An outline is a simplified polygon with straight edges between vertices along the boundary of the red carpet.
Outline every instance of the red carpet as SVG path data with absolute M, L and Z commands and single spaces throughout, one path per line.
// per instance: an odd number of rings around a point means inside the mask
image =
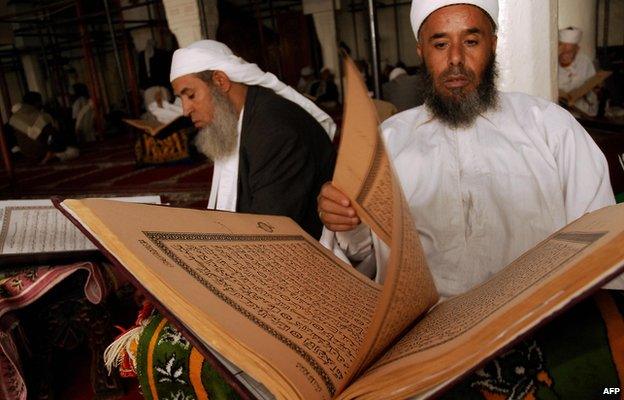
M 48 165 L 30 165 L 19 159 L 14 164 L 16 180 L 11 186 L 6 171 L 0 169 L 0 199 L 21 198 L 47 198 L 53 195 L 66 197 L 111 196 L 115 195 L 124 196 L 157 194 L 162 196 L 163 201 L 176 206 L 186 207 L 205 208 L 209 195 L 212 173 L 212 165 L 210 161 L 203 159 L 192 162 L 165 166 L 157 166 L 137 167 L 134 160 L 134 140 L 128 136 L 120 136 L 89 144 L 82 148 L 80 157 L 65 163 L 56 163 Z

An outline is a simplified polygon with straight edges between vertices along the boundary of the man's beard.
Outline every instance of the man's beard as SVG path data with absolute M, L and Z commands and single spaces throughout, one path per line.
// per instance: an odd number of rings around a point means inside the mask
M 200 129 L 195 139 L 195 144 L 199 151 L 214 161 L 224 158 L 234 153 L 237 147 L 238 133 L 238 116 L 232 104 L 226 96 L 220 92 L 214 87 L 210 85 L 210 90 L 214 107 L 213 114 L 213 119 L 211 123 Z
M 425 104 L 430 109 L 434 116 L 452 128 L 465 128 L 471 126 L 479 115 L 498 106 L 498 96 L 496 88 L 497 67 L 494 53 L 492 53 L 485 68 L 479 84 L 476 89 L 466 93 L 464 88 L 449 89 L 452 95 L 441 94 L 436 90 L 433 78 L 425 63 Z M 443 80 L 449 76 L 462 75 L 474 82 L 477 78 L 474 72 L 462 66 L 456 66 L 446 69 L 438 79 Z

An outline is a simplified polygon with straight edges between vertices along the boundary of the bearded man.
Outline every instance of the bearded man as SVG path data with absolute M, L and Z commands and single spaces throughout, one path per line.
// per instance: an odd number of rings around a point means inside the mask
M 503 93 L 495 90 L 498 1 L 494 0 L 413 0 L 411 12 L 412 27 L 417 39 L 417 50 L 427 70 L 428 87 L 425 105 L 396 114 L 381 125 L 382 135 L 389 155 L 407 200 L 438 290 L 443 298 L 463 293 L 486 279 L 555 231 L 585 213 L 615 203 L 605 158 L 588 134 L 567 111 L 548 101 L 521 93 Z M 390 251 L 359 220 L 347 197 L 328 182 L 323 187 L 319 197 L 319 211 L 326 229 L 322 242 L 337 253 L 358 264 L 358 269 L 381 282 L 384 277 L 383 267 Z
M 558 63 L 558 84 L 559 90 L 568 93 L 582 85 L 596 74 L 596 70 L 591 59 L 584 54 L 579 52 L 579 47 L 582 37 L 582 30 L 574 26 L 559 30 Z M 598 98 L 595 92 L 591 91 L 585 95 L 573 104 L 579 110 L 590 116 L 596 116 L 598 112 Z
M 322 226 L 317 211 L 316 195 L 322 184 L 331 178 L 335 161 L 335 153 L 331 141 L 336 127 L 330 117 L 310 101 L 280 81 L 272 74 L 261 71 L 256 65 L 245 62 L 222 43 L 210 40 L 203 40 L 176 51 L 173 56 L 170 80 L 176 94 L 181 99 L 184 114 L 190 117 L 199 131 L 196 143 L 198 149 L 214 161 L 214 171 L 208 208 L 229 211 L 289 216 L 313 236 L 319 238 Z

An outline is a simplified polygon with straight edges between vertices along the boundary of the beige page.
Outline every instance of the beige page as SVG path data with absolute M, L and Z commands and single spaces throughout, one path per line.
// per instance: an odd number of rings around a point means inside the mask
M 426 263 L 420 241 L 400 186 L 390 164 L 378 131 L 378 123 L 374 106 L 367 94 L 367 90 L 356 67 L 348 58 L 345 63 L 347 79 L 347 93 L 341 143 L 333 180 L 333 184 L 350 198 L 360 217 L 391 249 L 382 293 L 366 343 L 358 359 L 362 369 L 368 365 L 419 316 L 435 303 L 438 297 L 432 277 Z
M 341 398 L 384 399 L 399 399 L 430 392 L 452 382 L 551 315 L 560 311 L 588 290 L 620 271 L 624 265 L 624 204 L 605 208 L 586 215 L 556 233 L 520 257 L 492 278 L 474 289 L 437 306 L 366 372 L 364 376 L 339 397 Z
M 279 399 L 331 399 L 342 389 L 364 342 L 380 293 L 380 287 L 338 260 L 288 218 L 116 203 L 99 199 L 82 200 L 67 200 L 62 203 L 151 294 L 197 337 L 267 387 Z
M 155 136 L 167 125 L 155 120 L 130 119 L 123 119 L 124 122 L 132 126 L 142 130 L 152 136 Z

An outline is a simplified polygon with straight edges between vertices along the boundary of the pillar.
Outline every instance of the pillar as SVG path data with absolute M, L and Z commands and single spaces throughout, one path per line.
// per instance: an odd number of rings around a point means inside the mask
M 197 0 L 163 0 L 167 22 L 170 29 L 176 37 L 180 47 L 185 47 L 194 42 L 202 39 L 200 16 Z
M 497 56 L 499 67 L 499 89 L 506 91 L 515 91 L 527 93 L 551 100 L 556 100 L 557 92 L 557 53 L 558 35 L 557 12 L 557 0 L 499 0 L 500 9 Z

